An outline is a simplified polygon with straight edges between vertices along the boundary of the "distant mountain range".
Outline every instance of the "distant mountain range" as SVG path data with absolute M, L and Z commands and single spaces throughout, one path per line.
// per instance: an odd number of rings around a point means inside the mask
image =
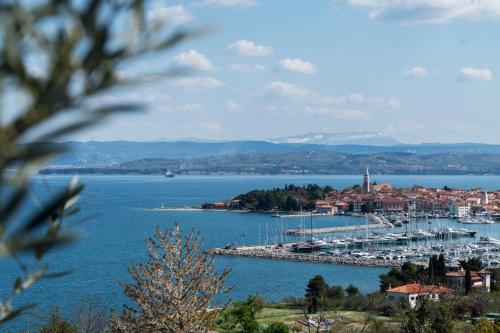
M 62 173 L 99 174 L 164 174 L 167 169 L 179 174 L 328 174 L 361 174 L 365 166 L 369 166 L 372 173 L 379 174 L 500 174 L 500 154 L 441 153 L 433 154 L 420 154 L 387 152 L 370 154 L 348 154 L 331 151 L 300 151 L 296 152 L 255 153 L 222 155 L 184 159 L 175 159 L 155 158 L 141 159 L 116 165 L 79 167 L 61 167 L 42 170 L 44 174 Z
M 397 140 L 386 133 L 380 132 L 356 132 L 334 133 L 317 133 L 311 132 L 305 134 L 273 139 L 268 141 L 275 143 L 298 144 L 309 144 L 332 145 L 360 145 L 383 146 L 392 146 L 400 143 Z
M 90 142 L 70 142 L 64 143 L 70 146 L 70 151 L 51 162 L 51 166 L 72 166 L 77 167 L 114 165 L 144 159 L 189 159 L 213 156 L 274 153 L 325 152 L 334 152 L 346 154 L 406 153 L 421 154 L 456 153 L 479 154 L 500 154 L 500 145 L 464 143 L 450 144 L 398 144 L 390 146 L 385 146 L 350 144 L 335 145 L 300 143 L 276 143 L 264 141 L 200 142 L 179 141 L 175 142 L 138 142 L 122 141 L 100 142 L 92 141 Z

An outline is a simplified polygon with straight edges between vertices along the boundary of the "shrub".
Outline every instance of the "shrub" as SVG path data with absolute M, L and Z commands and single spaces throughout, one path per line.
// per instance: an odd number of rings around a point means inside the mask
M 281 322 L 274 322 L 276 323 L 272 323 L 265 329 L 264 329 L 263 333 L 289 333 L 290 331 L 289 327 L 285 324 Z
M 76 333 L 76 330 L 72 323 L 62 317 L 61 313 L 57 309 L 52 312 L 48 323 L 42 325 L 39 329 L 40 333 Z

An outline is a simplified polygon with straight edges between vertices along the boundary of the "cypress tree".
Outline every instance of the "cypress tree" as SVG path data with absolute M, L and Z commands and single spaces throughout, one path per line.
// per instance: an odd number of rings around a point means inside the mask
M 443 254 L 440 254 L 438 260 L 438 265 L 439 277 L 441 282 L 445 282 L 444 281 L 446 277 L 446 267 L 445 260 Z
M 429 263 L 428 267 L 429 277 L 430 283 L 434 284 L 435 283 L 436 267 L 436 256 L 434 255 L 429 258 Z
M 472 289 L 472 285 L 471 274 L 470 270 L 467 269 L 465 273 L 465 292 L 466 294 L 470 293 Z

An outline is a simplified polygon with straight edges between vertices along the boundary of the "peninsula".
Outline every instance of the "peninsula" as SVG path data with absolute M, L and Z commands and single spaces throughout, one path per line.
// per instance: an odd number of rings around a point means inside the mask
M 396 215 L 403 219 L 409 216 L 425 216 L 458 218 L 461 223 L 492 223 L 496 219 L 500 219 L 500 190 L 488 192 L 479 188 L 471 189 L 456 189 L 447 187 L 439 188 L 427 188 L 416 185 L 410 188 L 396 188 L 387 183 L 379 184 L 372 182 L 367 168 L 363 177 L 363 184 L 337 190 L 330 186 L 320 186 L 316 184 L 310 184 L 303 186 L 287 185 L 283 188 L 276 188 L 268 190 L 255 190 L 237 196 L 230 200 L 203 204 L 202 209 L 217 209 L 240 210 L 281 214 L 295 214 L 302 212 L 330 215 L 344 214 L 381 213 L 387 215 Z

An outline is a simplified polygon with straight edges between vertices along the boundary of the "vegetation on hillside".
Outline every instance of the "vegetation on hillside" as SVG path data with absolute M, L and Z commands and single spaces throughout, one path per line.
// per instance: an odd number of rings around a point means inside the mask
M 364 166 L 369 165 L 371 174 L 445 174 L 450 175 L 473 174 L 500 174 L 500 154 L 442 153 L 424 155 L 405 153 L 347 154 L 333 151 L 295 152 L 253 153 L 232 155 L 228 154 L 195 158 L 174 159 L 156 158 L 141 159 L 119 164 L 96 167 L 62 167 L 43 170 L 43 173 L 84 174 L 162 174 L 167 170 L 171 170 L 179 174 L 189 175 L 208 174 L 362 174 Z
M 427 284 L 432 284 L 443 283 L 446 273 L 444 256 L 441 254 L 440 256 L 434 255 L 429 259 L 429 263 L 427 267 L 409 262 L 405 262 L 400 268 L 392 268 L 388 273 L 380 275 L 380 291 L 382 292 L 386 290 L 390 287 L 397 287 L 404 284 L 416 282 L 419 282 Z
M 275 210 L 286 211 L 299 211 L 301 208 L 306 211 L 314 209 L 316 200 L 324 199 L 329 192 L 333 191 L 333 188 L 329 186 L 322 187 L 316 184 L 310 184 L 303 186 L 297 186 L 290 184 L 281 189 L 282 188 L 277 188 L 269 190 L 254 190 L 244 194 L 239 195 L 233 199 L 236 200 L 240 200 L 240 207 L 243 209 L 265 211 Z

